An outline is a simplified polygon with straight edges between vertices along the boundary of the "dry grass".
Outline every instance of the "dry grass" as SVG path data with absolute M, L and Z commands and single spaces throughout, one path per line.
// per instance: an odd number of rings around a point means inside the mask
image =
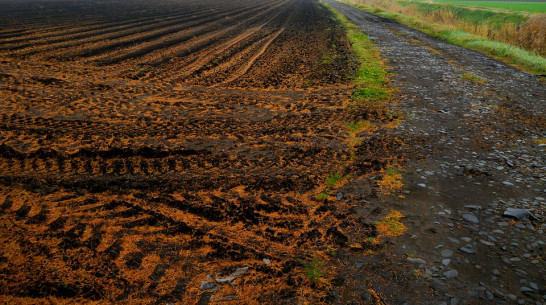
M 460 30 L 496 41 L 510 44 L 535 53 L 542 56 L 546 56 L 546 14 L 537 14 L 532 16 L 526 21 L 521 21 L 528 17 L 517 18 L 512 22 L 505 22 L 499 25 L 498 23 L 491 23 L 484 19 L 484 22 L 469 22 L 468 18 L 463 18 L 464 14 L 454 12 L 450 6 L 444 5 L 438 5 L 439 9 L 429 10 L 419 9 L 419 4 L 396 1 L 397 0 L 349 0 L 348 2 L 354 4 L 363 4 L 386 11 L 400 14 L 420 19 L 426 22 L 441 24 L 442 26 L 453 29 Z M 465 8 L 470 12 L 475 12 L 476 10 Z
M 380 191 L 380 193 L 384 195 L 388 195 L 393 193 L 399 190 L 404 186 L 402 182 L 402 174 L 399 172 L 391 168 L 384 171 L 381 179 L 377 181 Z
M 381 236 L 393 237 L 400 236 L 407 230 L 407 227 L 399 220 L 405 216 L 399 212 L 395 210 L 391 210 L 389 214 L 380 221 L 376 223 L 377 230 Z
M 523 46 L 528 46 L 534 51 L 543 56 L 546 54 L 546 14 L 540 14 L 532 17 L 528 20 L 520 30 L 521 34 L 518 38 L 518 43 Z

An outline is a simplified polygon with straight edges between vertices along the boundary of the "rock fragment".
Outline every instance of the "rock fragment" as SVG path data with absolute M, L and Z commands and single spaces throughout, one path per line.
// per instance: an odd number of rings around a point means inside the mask
M 465 213 L 467 214 L 462 214 L 461 216 L 465 221 L 470 222 L 476 224 L 480 223 L 479 222 L 479 220 L 475 214 L 471 213 Z
M 444 276 L 448 279 L 452 279 L 458 276 L 458 271 L 454 270 L 456 269 L 453 269 L 449 270 L 443 273 Z
M 527 209 L 511 208 L 507 208 L 507 209 L 503 214 L 504 217 L 508 217 L 518 219 L 520 219 L 530 215 L 531 214 L 529 210 Z

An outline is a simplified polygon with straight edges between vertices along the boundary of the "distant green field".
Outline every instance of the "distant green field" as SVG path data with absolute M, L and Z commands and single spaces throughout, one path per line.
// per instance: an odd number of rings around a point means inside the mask
M 444 0 L 433 0 L 433 2 L 450 4 L 459 5 L 480 7 L 504 9 L 509 10 L 529 12 L 535 12 L 546 13 L 546 2 L 534 2 L 500 1 L 466 1 Z

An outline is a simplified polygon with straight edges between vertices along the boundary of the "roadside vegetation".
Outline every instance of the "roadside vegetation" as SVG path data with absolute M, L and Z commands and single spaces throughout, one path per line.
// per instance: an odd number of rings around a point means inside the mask
M 546 14 L 489 9 L 442 3 L 396 0 L 345 0 L 346 3 L 368 12 L 397 21 L 453 44 L 476 50 L 488 54 L 532 73 L 542 75 L 546 74 Z
M 394 113 L 387 106 L 390 100 L 392 90 L 388 84 L 388 73 L 377 48 L 369 38 L 355 25 L 348 20 L 339 12 L 324 2 L 320 2 L 332 12 L 345 31 L 348 40 L 351 46 L 352 53 L 357 64 L 355 72 L 349 77 L 353 82 L 352 101 L 348 107 L 350 121 L 345 124 L 348 135 L 346 140 L 349 148 L 350 160 L 346 160 L 345 166 L 357 158 L 356 151 L 362 143 L 364 135 L 372 133 L 381 128 L 390 128 L 396 125 L 399 115 Z M 340 187 L 342 180 L 348 181 L 350 177 L 341 175 L 346 171 L 340 169 L 326 177 L 325 186 L 321 192 L 315 195 L 316 201 L 324 201 L 334 194 L 333 190 Z M 386 195 L 384 184 L 378 183 L 379 193 Z M 396 181 L 400 184 L 401 176 Z
M 536 13 L 534 12 L 542 13 L 546 13 L 546 2 L 538 2 L 498 1 L 470 1 L 448 0 L 432 0 L 433 2 L 451 4 L 461 6 L 465 6 L 478 7 L 508 10 L 515 11 L 527 12 Z

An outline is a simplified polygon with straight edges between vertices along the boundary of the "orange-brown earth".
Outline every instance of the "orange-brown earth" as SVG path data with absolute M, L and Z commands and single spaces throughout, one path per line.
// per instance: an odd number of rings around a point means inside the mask
M 335 188 L 343 189 L 344 199 L 373 197 L 376 192 L 373 182 L 394 158 L 389 154 L 395 141 L 377 133 L 362 131 L 363 142 L 352 149 L 345 123 L 369 114 L 348 112 L 351 90 L 349 76 L 353 73 L 355 64 L 342 30 L 327 9 L 310 0 L 238 1 L 117 1 L 89 2 L 67 1 L 0 1 L 0 115 L 0 300 L 10 303 L 57 303 L 114 302 L 136 304 L 176 302 L 186 304 L 222 302 L 233 304 L 277 304 L 283 300 L 328 302 L 327 288 L 308 279 L 303 263 L 341 247 L 361 250 L 371 246 L 364 238 L 377 234 L 372 223 L 357 224 L 350 216 L 353 200 L 336 201 Z M 250 267 L 230 284 L 215 283 L 218 289 L 200 289 L 201 283 L 228 276 L 238 267 Z M 326 177 L 335 172 L 346 178 L 335 186 L 325 202 L 314 199 L 326 186 Z

